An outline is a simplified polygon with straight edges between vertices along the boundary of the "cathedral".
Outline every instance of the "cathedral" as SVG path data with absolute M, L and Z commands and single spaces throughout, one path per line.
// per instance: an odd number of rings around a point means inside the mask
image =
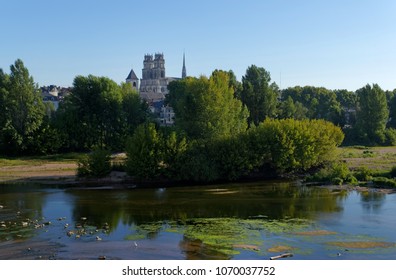
M 168 106 L 164 106 L 164 101 L 165 97 L 168 93 L 168 84 L 172 81 L 180 79 L 175 77 L 166 77 L 164 56 L 161 52 L 154 55 L 146 54 L 144 57 L 142 73 L 142 78 L 139 80 L 133 69 L 130 72 L 126 79 L 126 82 L 131 84 L 132 88 L 136 90 L 140 95 L 140 97 L 148 103 L 151 111 L 159 116 L 159 120 L 162 125 L 173 125 L 174 114 L 172 109 Z M 181 78 L 185 78 L 186 76 L 185 56 L 183 53 L 183 62 Z

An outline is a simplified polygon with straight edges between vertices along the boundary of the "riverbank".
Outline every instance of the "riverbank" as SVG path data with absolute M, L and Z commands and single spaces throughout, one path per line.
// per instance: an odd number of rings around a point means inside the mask
M 0 183 L 31 183 L 51 184 L 86 185 L 123 184 L 132 185 L 136 183 L 132 177 L 121 171 L 112 171 L 109 176 L 102 178 L 86 178 L 82 179 L 77 177 L 77 162 L 85 154 L 79 153 L 69 153 L 66 154 L 36 157 L 26 157 L 7 159 L 0 159 Z M 353 147 L 345 147 L 337 148 L 341 159 L 345 162 L 350 170 L 354 170 L 365 167 L 378 173 L 382 173 L 389 172 L 396 164 L 396 147 L 370 147 L 357 146 Z M 395 192 L 396 189 L 386 188 L 375 189 L 370 186 L 330 185 L 326 185 L 323 187 L 334 189 L 347 189 L 365 191 L 369 189 L 389 193 Z M 125 154 L 116 154 L 112 156 L 112 162 L 119 162 L 125 159 Z M 156 181 L 148 183 L 156 185 Z M 147 182 L 142 184 L 146 186 Z M 167 182 L 158 182 L 164 184 Z M 264 178 L 256 178 L 261 180 Z

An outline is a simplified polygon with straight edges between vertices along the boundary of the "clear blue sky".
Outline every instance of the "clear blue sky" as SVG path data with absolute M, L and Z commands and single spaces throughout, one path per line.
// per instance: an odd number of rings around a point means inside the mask
M 219 0 L 175 1 L 155 0 L 146 1 L 122 0 L 105 1 L 99 0 L 0 0 L 0 68 L 7 72 L 17 58 L 22 59 L 39 86 L 53 84 L 64 86 L 72 85 L 75 76 L 90 74 L 109 77 L 119 83 L 123 81 L 132 67 L 140 78 L 144 54 L 148 53 L 163 52 L 165 57 L 167 76 L 181 76 L 183 50 L 186 54 L 187 73 L 192 76 L 209 75 L 214 69 L 233 70 L 240 81 L 248 66 L 253 64 L 263 67 L 271 73 L 272 80 L 283 88 L 298 85 L 324 86 L 328 88 L 356 90 L 368 83 L 377 83 L 384 89 L 396 89 L 396 1 L 390 0 L 310 0 Z

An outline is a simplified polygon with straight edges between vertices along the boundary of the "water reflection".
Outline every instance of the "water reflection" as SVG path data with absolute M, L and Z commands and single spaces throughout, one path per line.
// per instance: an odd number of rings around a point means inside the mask
M 382 193 L 378 192 L 370 191 L 360 192 L 361 200 L 361 204 L 364 211 L 368 213 L 372 212 L 373 213 L 379 213 L 381 210 L 381 208 L 385 201 L 386 195 Z
M 236 217 L 244 219 L 254 216 L 261 215 L 269 219 L 298 218 L 304 218 L 309 219 L 314 217 L 316 212 L 334 212 L 341 211 L 342 206 L 339 202 L 347 197 L 348 192 L 341 192 L 333 193 L 325 189 L 301 187 L 297 188 L 290 184 L 283 183 L 266 188 L 254 186 L 235 186 L 227 187 L 223 186 L 207 188 L 188 188 L 145 190 L 126 190 L 122 191 L 100 190 L 73 190 L 67 191 L 74 196 L 73 205 L 73 219 L 78 220 L 83 216 L 98 226 L 108 222 L 113 229 L 121 221 L 126 225 L 150 223 L 160 221 L 175 221 L 196 218 L 227 217 Z
M 379 214 L 384 214 L 383 207 L 387 200 L 384 194 L 372 192 L 365 192 L 357 194 L 341 190 L 300 186 L 287 182 L 264 182 L 262 183 L 217 185 L 202 187 L 186 187 L 154 189 L 58 189 L 38 187 L 0 186 L 0 204 L 5 206 L 0 212 L 0 243 L 9 240 L 30 240 L 44 238 L 68 246 L 74 250 L 83 250 L 85 243 L 75 246 L 76 242 L 91 242 L 103 250 L 104 243 L 97 243 L 98 239 L 110 242 L 136 242 L 146 244 L 159 249 L 150 252 L 150 256 L 162 257 L 160 251 L 165 241 L 172 252 L 177 248 L 186 259 L 228 259 L 240 256 L 255 258 L 262 256 L 268 250 L 270 245 L 281 248 L 284 243 L 296 242 L 310 247 L 325 246 L 322 238 L 315 245 L 309 244 L 307 238 L 292 235 L 300 231 L 330 230 L 343 234 L 347 232 L 359 233 L 361 228 L 365 229 L 364 233 L 377 234 L 378 228 L 386 224 L 384 236 L 395 230 L 387 221 L 388 217 L 378 218 Z M 53 222 L 42 228 L 35 227 L 48 221 Z M 147 256 L 140 246 L 136 253 Z M 368 230 L 375 219 L 376 227 Z M 129 255 L 116 255 L 120 258 L 129 258 Z M 316 238 L 310 237 L 311 242 Z

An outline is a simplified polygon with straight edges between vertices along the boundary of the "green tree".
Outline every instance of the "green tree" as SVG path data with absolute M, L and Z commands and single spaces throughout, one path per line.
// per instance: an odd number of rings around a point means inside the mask
M 1 131 L 0 138 L 0 152 L 8 154 L 14 154 L 29 153 L 32 146 L 36 146 L 34 136 L 40 128 L 45 113 L 40 91 L 39 90 L 28 70 L 24 65 L 21 59 L 17 59 L 14 64 L 10 66 L 11 73 L 9 75 L 0 70 L 0 111 L 1 109 L 0 126 Z
M 260 144 L 255 148 L 256 152 L 262 155 L 264 163 L 267 163 L 279 173 L 287 172 L 304 171 L 310 168 L 319 166 L 327 162 L 334 160 L 336 155 L 335 149 L 342 143 L 344 136 L 340 128 L 329 122 L 322 120 L 295 120 L 291 119 L 281 120 L 267 119 L 256 128 L 252 134 Z
M 138 178 L 151 179 L 157 177 L 162 174 L 162 169 L 161 165 L 163 157 L 163 137 L 157 130 L 153 123 L 146 123 L 148 124 L 143 124 L 137 127 L 134 133 L 127 142 L 126 150 L 127 156 L 126 167 L 128 174 L 129 174 Z
M 356 132 L 359 139 L 367 144 L 382 144 L 385 140 L 385 131 L 389 115 L 386 96 L 384 91 L 376 84 L 372 86 L 368 85 L 356 91 L 358 98 L 358 106 L 357 115 Z
M 246 70 L 246 74 L 242 78 L 242 87 L 243 87 L 240 98 L 244 105 L 246 105 L 250 113 L 249 118 L 249 124 L 252 125 L 252 124 L 257 125 L 261 122 L 268 117 L 275 117 L 276 113 L 278 93 L 276 84 L 270 85 L 271 78 L 269 73 L 264 68 L 253 65 Z
M 288 96 L 286 100 L 280 103 L 279 108 L 279 113 L 278 117 L 281 118 L 285 119 L 289 118 L 298 119 L 305 119 L 308 111 L 300 102 L 296 101 L 295 103 L 291 97 L 292 96 Z
M 124 127 L 124 135 L 132 135 L 136 127 L 150 119 L 151 117 L 148 112 L 149 112 L 147 103 L 142 100 L 137 92 L 127 83 L 123 83 L 120 85 L 122 94 L 122 123 Z
M 126 137 L 132 134 L 137 125 L 145 121 L 147 114 L 147 108 L 141 101 L 137 93 L 132 90 L 128 84 L 118 85 L 109 78 L 90 75 L 86 77 L 82 76 L 77 76 L 74 80 L 72 93 L 61 103 L 56 113 L 55 120 L 58 130 L 65 135 L 65 144 L 69 150 L 90 150 L 96 146 L 112 150 L 120 150 L 124 148 Z
M 167 97 L 167 102 L 174 108 L 175 114 L 175 123 L 177 128 L 185 132 L 190 139 L 215 139 L 225 137 L 245 131 L 247 127 L 246 119 L 248 114 L 247 110 L 238 99 L 234 98 L 234 91 L 230 84 L 230 78 L 228 73 L 223 71 L 215 71 L 209 79 L 205 77 L 195 78 L 189 77 L 182 80 L 169 83 L 169 93 Z
M 296 104 L 297 101 L 302 104 L 306 109 L 307 107 L 306 116 L 310 119 L 322 119 L 333 122 L 335 124 L 339 125 L 342 121 L 342 107 L 340 103 L 337 99 L 337 95 L 335 92 L 322 87 L 317 87 L 307 86 L 303 87 L 298 86 L 294 87 L 288 88 L 282 91 L 282 96 L 283 100 L 287 100 L 290 96 Z
M 389 121 L 388 126 L 392 128 L 396 128 L 396 89 L 389 93 L 388 92 L 388 96 L 390 96 L 389 101 Z

